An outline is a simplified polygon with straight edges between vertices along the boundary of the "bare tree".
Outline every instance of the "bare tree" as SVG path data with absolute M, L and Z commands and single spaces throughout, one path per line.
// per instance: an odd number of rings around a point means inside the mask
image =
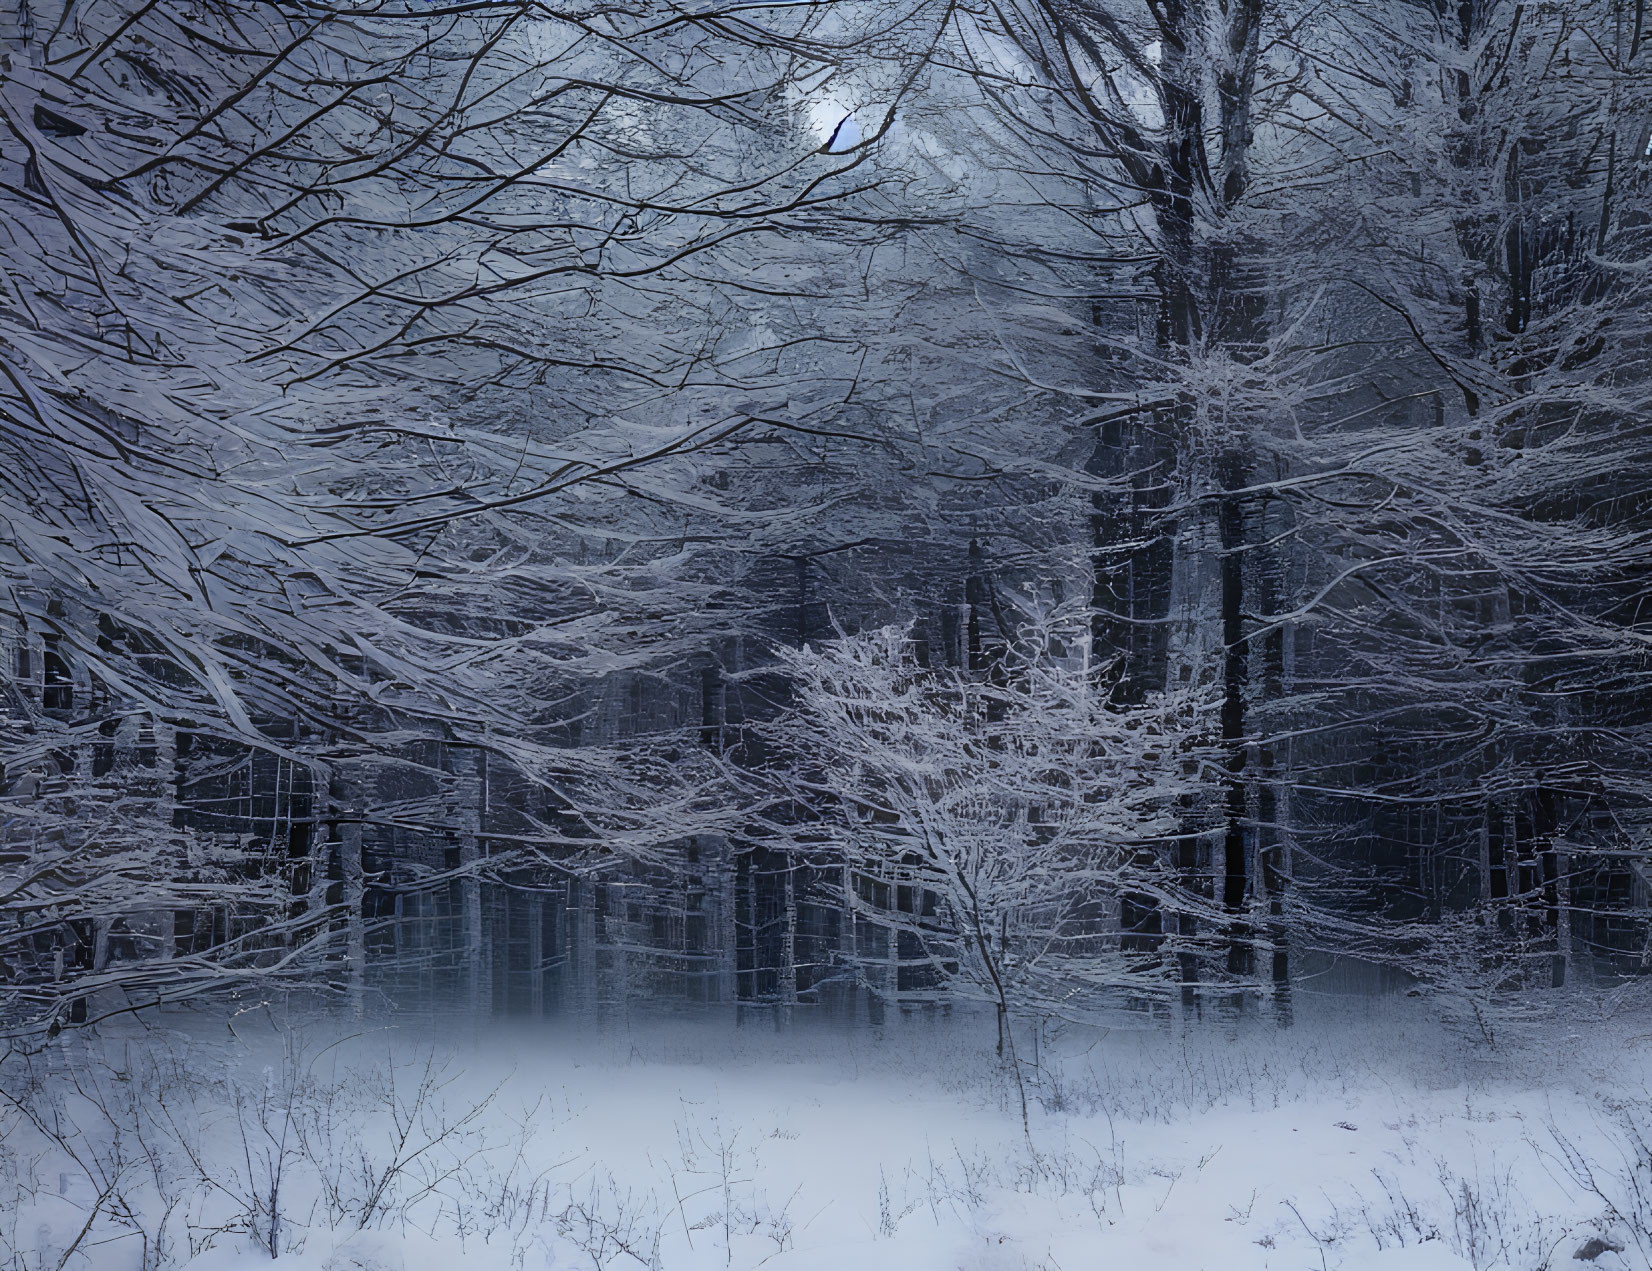
M 1196 694 L 1158 695 L 1132 707 L 1115 704 L 1089 665 L 1085 610 L 1030 613 L 995 676 L 919 664 L 908 629 L 886 628 L 785 654 L 798 683 L 799 712 L 785 734 L 809 768 L 796 793 L 819 817 L 793 830 L 803 849 L 842 864 L 844 905 L 854 921 L 885 930 L 890 948 L 871 950 L 861 973 L 892 998 L 936 990 L 993 1004 L 1000 1051 L 1014 1057 L 1013 1024 L 1033 1013 L 1082 1014 L 1114 996 L 1153 996 L 1179 988 L 1179 951 L 1132 927 L 1145 912 L 1211 917 L 1215 908 L 1165 866 L 1152 844 L 1177 829 L 1178 803 L 1201 784 L 1200 716 L 1209 705 Z M 878 965 L 881 952 L 897 969 L 893 979 Z
M 463 832 L 464 806 L 394 790 L 440 769 L 413 754 L 424 743 L 484 750 L 507 762 L 559 810 L 514 838 L 546 856 L 644 853 L 720 821 L 708 771 L 678 736 L 568 738 L 590 684 L 649 671 L 669 640 L 679 650 L 715 631 L 720 583 L 704 545 L 727 531 L 697 458 L 796 421 L 740 407 L 728 325 L 683 323 L 715 303 L 719 278 L 740 275 L 742 248 L 851 194 L 863 152 L 824 154 L 786 98 L 815 15 L 753 10 L 721 20 L 644 4 L 592 15 L 512 2 L 432 8 L 387 2 L 365 5 L 38 5 L 10 44 L 4 89 L 10 242 L 4 485 L 6 606 L 16 624 L 6 767 L 13 778 L 41 755 L 55 777 L 89 761 L 76 745 L 45 747 L 45 736 L 129 719 L 187 737 L 205 773 L 254 753 L 307 771 L 307 800 L 287 808 L 306 830 L 275 853 L 295 908 L 316 915 L 342 903 L 351 975 L 360 977 L 361 826 Z M 343 896 L 324 880 L 337 860 Z

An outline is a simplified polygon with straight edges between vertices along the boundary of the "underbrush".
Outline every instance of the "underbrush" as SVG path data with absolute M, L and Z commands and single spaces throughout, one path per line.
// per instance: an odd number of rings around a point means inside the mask
M 479 1093 L 462 1085 L 456 1060 L 429 1047 L 374 1046 L 370 1036 L 315 1043 L 288 1031 L 275 1055 L 161 1035 L 112 1047 L 93 1043 L 7 1057 L 3 1071 L 4 1139 L 0 1141 L 0 1244 L 9 1271 L 88 1265 L 156 1271 L 181 1265 L 217 1247 L 254 1247 L 268 1257 L 304 1253 L 316 1237 L 332 1246 L 370 1232 L 496 1250 L 504 1265 L 522 1265 L 527 1252 L 550 1237 L 589 1251 L 600 1268 L 624 1255 L 651 1267 L 649 1220 L 615 1182 L 594 1177 L 564 1178 L 532 1142 L 551 1128 L 543 1101 L 505 1106 L 499 1086 Z
M 436 1048 L 381 1030 L 355 1033 L 241 1018 L 234 1027 L 107 1037 L 65 1036 L 40 1053 L 13 1052 L 0 1061 L 0 1271 L 206 1271 L 284 1257 L 283 1271 L 691 1270 L 855 1266 L 858 1271 L 1068 1271 L 1076 1264 L 1353 1268 L 1422 1250 L 1434 1265 L 1500 1271 L 1652 1265 L 1652 1098 L 1631 1037 L 1560 1031 L 1551 1045 L 1501 1053 L 1469 1070 L 1451 1035 L 1384 1018 L 1282 1032 L 1246 1020 L 1167 1031 L 1046 1029 L 1024 1049 L 1034 1117 L 1024 1135 L 1012 1083 L 971 1022 L 916 1024 L 877 1035 L 665 1027 L 581 1039 L 510 1029 Z

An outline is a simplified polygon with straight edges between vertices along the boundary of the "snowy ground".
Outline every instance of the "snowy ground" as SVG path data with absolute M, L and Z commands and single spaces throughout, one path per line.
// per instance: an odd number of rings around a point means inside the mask
M 1512 1049 L 1471 1048 L 1396 1005 L 1380 1016 L 1270 1028 L 1120 1031 L 1042 1041 L 1028 1139 L 983 1027 L 908 1025 L 850 1037 L 800 1026 L 788 1034 L 682 1025 L 624 1028 L 576 1045 L 549 1029 L 446 1036 L 434 1047 L 397 1028 L 329 1042 L 319 1025 L 277 1031 L 257 1015 L 202 1031 L 101 1038 L 95 1052 L 5 1068 L 6 1091 L 39 1119 L 0 1113 L 0 1267 L 222 1270 L 270 1265 L 271 1225 L 282 1271 L 490 1271 L 494 1268 L 768 1268 L 779 1271 L 1068 1271 L 1083 1269 L 1433 1271 L 1588 1266 L 1574 1255 L 1616 1243 L 1593 1262 L 1612 1271 L 1652 1266 L 1652 1041 L 1623 1016 L 1562 1023 Z

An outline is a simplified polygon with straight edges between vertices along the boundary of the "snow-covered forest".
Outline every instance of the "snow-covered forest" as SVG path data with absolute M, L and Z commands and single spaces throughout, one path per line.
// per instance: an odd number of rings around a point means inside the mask
M 1076 1266 L 1461 1268 L 1648 1265 L 1652 1241 L 1652 23 L 1640 0 L 0 0 L 0 1255 L 4 1271 L 219 1269 L 255 1255 L 297 1268 L 835 1266 L 1060 1271 Z

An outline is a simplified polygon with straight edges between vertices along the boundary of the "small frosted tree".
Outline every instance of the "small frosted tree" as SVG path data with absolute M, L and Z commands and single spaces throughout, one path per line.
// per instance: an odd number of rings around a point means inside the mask
M 1164 933 L 1129 931 L 1130 915 L 1198 910 L 1210 919 L 1212 902 L 1182 887 L 1157 846 L 1177 829 L 1179 809 L 1209 785 L 1196 744 L 1201 715 L 1211 704 L 1194 695 L 1159 694 L 1127 707 L 1116 704 L 1088 661 L 1085 616 L 1076 609 L 1032 615 L 986 673 L 923 666 L 907 628 L 892 626 L 783 654 L 796 679 L 798 708 L 786 727 L 788 743 L 807 760 L 789 795 L 821 814 L 799 833 L 843 858 L 850 874 L 871 875 L 913 890 L 875 918 L 911 935 L 947 992 L 994 1006 L 1001 1052 L 1014 1062 L 1013 1018 L 1036 1009 L 1073 1016 L 1118 989 L 1137 995 L 1172 989 L 1178 960 Z M 851 887 L 845 903 L 860 910 L 869 903 Z

